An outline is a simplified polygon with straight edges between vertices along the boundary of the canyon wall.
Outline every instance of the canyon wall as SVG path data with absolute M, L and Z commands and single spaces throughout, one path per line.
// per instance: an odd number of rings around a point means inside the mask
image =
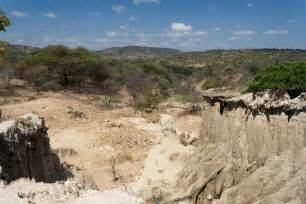
M 292 100 L 286 93 L 261 93 L 257 94 L 249 94 L 237 97 L 230 97 L 219 95 L 203 95 L 205 101 L 200 141 L 195 152 L 191 157 L 186 159 L 185 169 L 179 173 L 176 189 L 171 194 L 168 203 L 225 203 L 306 203 L 306 104 L 306 98 L 305 93 Z
M 69 174 L 62 166 L 58 157 L 55 153 L 52 152 L 50 146 L 44 119 L 34 114 L 27 114 L 15 120 L 7 121 L 0 124 L 0 179 L 9 182 L 24 177 L 44 182 L 54 182 L 58 180 L 66 179 Z

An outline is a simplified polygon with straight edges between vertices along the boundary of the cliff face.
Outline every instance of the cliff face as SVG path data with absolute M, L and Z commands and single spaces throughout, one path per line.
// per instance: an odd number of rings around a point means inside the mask
M 7 121 L 0 124 L 0 175 L 1 179 L 10 182 L 22 177 L 33 178 L 37 181 L 50 182 L 56 182 L 54 181 L 65 179 L 68 174 L 63 168 L 57 155 L 51 152 L 47 130 L 44 119 L 32 114 L 28 114 L 22 117 L 21 117 L 14 121 Z
M 203 111 L 203 117 L 201 135 L 201 140 L 194 155 L 186 160 L 186 166 L 179 176 L 177 184 L 177 191 L 171 200 L 177 203 L 181 202 L 190 203 L 283 203 L 306 203 L 306 121 L 306 105 L 305 94 L 291 100 L 287 94 L 264 93 L 255 95 L 250 94 L 240 97 L 204 96 L 206 105 Z

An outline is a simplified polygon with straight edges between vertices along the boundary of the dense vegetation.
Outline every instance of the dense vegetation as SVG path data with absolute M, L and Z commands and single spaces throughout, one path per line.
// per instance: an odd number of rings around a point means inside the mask
M 268 67 L 260 72 L 250 84 L 247 90 L 249 92 L 255 92 L 267 90 L 281 90 L 288 91 L 289 95 L 293 96 L 293 97 L 298 95 L 302 92 L 306 92 L 306 62 L 292 62 L 290 63 L 285 63 L 273 65 Z

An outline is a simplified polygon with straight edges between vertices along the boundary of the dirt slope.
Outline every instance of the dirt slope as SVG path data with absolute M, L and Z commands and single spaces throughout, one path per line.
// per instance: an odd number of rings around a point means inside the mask
M 154 136 L 145 131 L 138 130 L 134 123 L 130 122 L 126 117 L 134 116 L 134 111 L 128 107 L 119 109 L 109 110 L 98 108 L 91 104 L 83 104 L 81 96 L 69 97 L 65 94 L 55 94 L 42 97 L 31 101 L 3 106 L 1 108 L 6 118 L 15 118 L 26 113 L 34 112 L 46 119 L 46 124 L 49 129 L 49 134 L 51 146 L 60 153 L 61 160 L 75 166 L 88 174 L 92 175 L 99 188 L 104 190 L 109 189 L 115 186 L 120 186 L 124 183 L 133 181 L 134 177 L 138 175 L 143 167 L 143 161 L 154 140 Z M 114 182 L 111 167 L 110 161 L 113 156 L 116 158 L 116 167 L 120 176 L 119 182 Z M 80 117 L 74 115 L 75 111 L 82 113 Z

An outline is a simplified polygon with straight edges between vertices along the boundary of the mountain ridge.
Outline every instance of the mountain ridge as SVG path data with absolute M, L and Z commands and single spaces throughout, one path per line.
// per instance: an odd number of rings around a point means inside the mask
M 169 48 L 152 47 L 132 46 L 126 46 L 122 47 L 114 47 L 108 48 L 101 50 L 94 51 L 95 53 L 100 55 L 102 57 L 109 58 L 125 58 L 129 59 L 136 58 L 156 58 L 166 56 L 170 56 L 181 52 L 180 50 Z

